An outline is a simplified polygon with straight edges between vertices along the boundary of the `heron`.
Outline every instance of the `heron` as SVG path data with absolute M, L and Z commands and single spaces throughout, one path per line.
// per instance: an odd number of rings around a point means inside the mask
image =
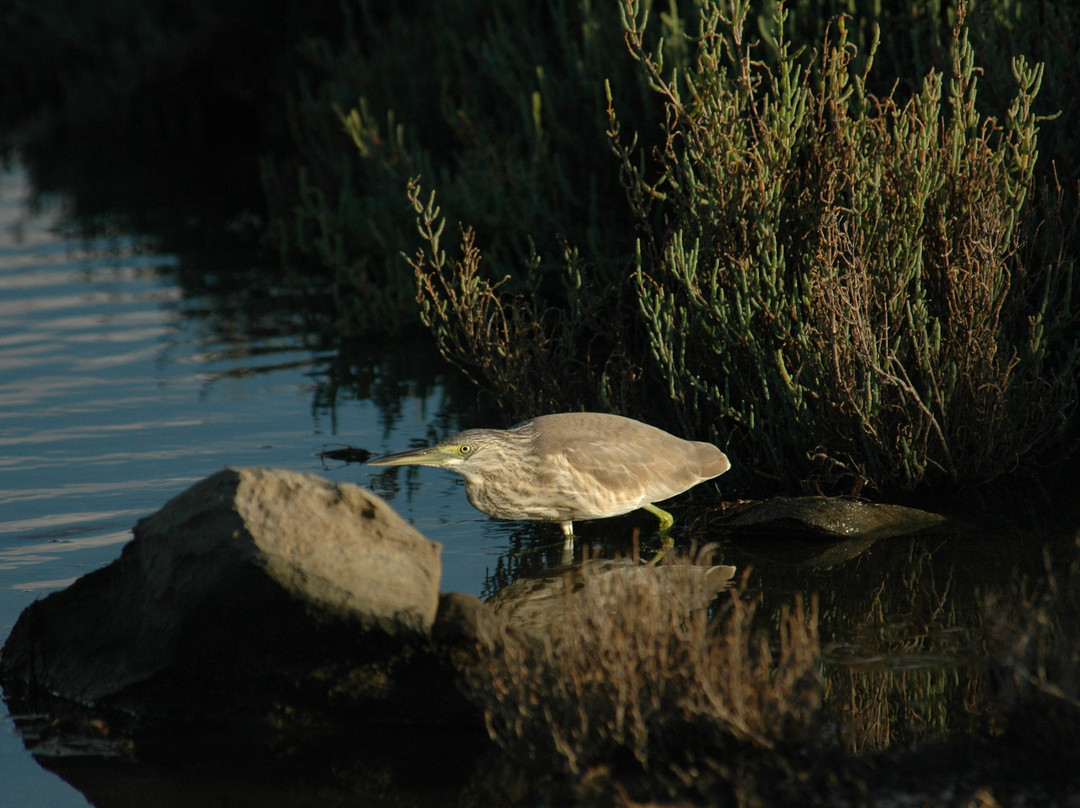
M 565 547 L 573 551 L 573 521 L 611 517 L 644 508 L 659 519 L 661 535 L 666 536 L 674 522 L 672 515 L 655 504 L 677 495 L 702 482 L 717 477 L 731 468 L 725 453 L 710 443 L 685 440 L 641 421 L 611 414 L 575 412 L 539 416 L 506 429 L 468 429 L 431 446 L 369 460 L 369 466 L 423 465 L 448 469 L 463 475 L 468 501 L 480 511 L 499 519 L 559 522 L 565 538 Z

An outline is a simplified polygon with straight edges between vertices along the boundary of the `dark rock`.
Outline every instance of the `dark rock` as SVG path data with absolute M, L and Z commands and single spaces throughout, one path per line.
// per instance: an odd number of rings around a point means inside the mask
M 751 502 L 738 506 L 724 520 L 725 527 L 742 531 L 758 533 L 772 533 L 789 537 L 793 535 L 814 536 L 832 539 L 877 539 L 912 534 L 927 530 L 946 528 L 951 522 L 942 515 L 897 505 L 872 503 L 857 499 L 841 497 L 777 497 L 768 500 Z
M 0 676 L 9 694 L 15 689 L 145 716 L 180 718 L 247 715 L 265 719 L 268 711 L 371 710 L 369 717 L 377 721 L 382 710 L 393 720 L 416 705 L 394 702 L 452 690 L 454 672 L 437 660 L 429 636 L 438 605 L 441 547 L 421 536 L 380 499 L 354 485 L 337 485 L 310 475 L 270 469 L 227 469 L 197 484 L 136 525 L 135 536 L 116 561 L 27 608 L 16 623 L 0 657 Z M 397 685 L 415 675 L 420 664 L 429 680 L 414 693 Z
M 479 638 L 481 625 L 490 618 L 491 609 L 477 597 L 458 593 L 441 594 L 438 613 L 432 631 L 432 636 L 437 642 L 452 643 L 467 641 L 472 642 Z

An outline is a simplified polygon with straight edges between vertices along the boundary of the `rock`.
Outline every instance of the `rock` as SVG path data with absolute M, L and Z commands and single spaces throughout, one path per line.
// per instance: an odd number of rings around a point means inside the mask
M 432 630 L 433 637 L 437 642 L 448 643 L 475 642 L 480 635 L 481 626 L 490 618 L 491 610 L 489 606 L 475 596 L 458 593 L 449 593 L 441 595 L 437 618 Z
M 840 539 L 869 538 L 877 539 L 912 534 L 926 530 L 946 527 L 950 523 L 946 517 L 917 509 L 888 504 L 877 504 L 851 498 L 837 497 L 776 497 L 768 500 L 751 502 L 738 507 L 724 521 L 725 527 L 756 533 L 767 533 L 787 536 L 798 535 Z
M 420 535 L 378 497 L 360 488 L 288 471 L 240 467 L 225 470 L 203 480 L 136 525 L 135 536 L 116 561 L 27 608 L 16 623 L 0 657 L 0 676 L 10 694 L 12 682 L 21 682 L 30 692 L 56 695 L 74 702 L 156 716 L 186 716 L 194 713 L 264 713 L 272 705 L 301 705 L 308 696 L 330 710 L 334 700 L 369 706 L 399 694 L 390 672 L 415 664 L 424 656 L 438 605 L 441 547 Z M 428 658 L 425 662 L 436 673 L 440 666 Z M 426 684 L 431 694 L 446 686 Z

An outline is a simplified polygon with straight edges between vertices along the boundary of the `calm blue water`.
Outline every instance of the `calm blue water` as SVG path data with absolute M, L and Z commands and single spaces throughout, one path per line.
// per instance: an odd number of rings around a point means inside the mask
M 23 607 L 117 557 L 135 521 L 200 479 L 227 465 L 267 465 L 320 474 L 335 480 L 372 484 L 426 535 L 445 544 L 443 589 L 480 594 L 488 571 L 508 545 L 512 525 L 494 522 L 471 508 L 455 475 L 428 469 L 387 477 L 361 466 L 324 465 L 316 454 L 327 445 L 350 444 L 376 452 L 397 451 L 429 439 L 435 421 L 456 426 L 444 413 L 441 389 L 419 396 L 404 379 L 391 426 L 372 401 L 339 398 L 333 407 L 314 406 L 315 389 L 330 358 L 303 348 L 303 337 L 223 338 L 208 311 L 220 317 L 220 302 L 187 295 L 175 281 L 180 260 L 127 233 L 84 239 L 70 230 L 62 196 L 32 200 L 27 177 L 18 166 L 4 166 L 0 176 L 0 640 L 5 639 Z M 0 718 L 0 805 L 85 806 L 83 795 L 37 765 L 6 715 Z

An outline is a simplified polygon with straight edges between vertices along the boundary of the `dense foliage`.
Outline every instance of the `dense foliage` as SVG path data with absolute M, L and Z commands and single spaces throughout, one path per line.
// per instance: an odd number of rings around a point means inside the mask
M 1036 109 L 1045 69 L 1018 54 L 1010 63 L 1012 91 L 998 117 L 980 110 L 980 75 L 968 28 L 958 19 L 944 50 L 945 67 L 876 95 L 869 76 L 880 48 L 872 37 L 862 53 L 850 40 L 848 19 L 838 17 L 812 52 L 791 42 L 786 8 L 750 21 L 750 4 L 694 6 L 692 20 L 661 14 L 663 36 L 650 38 L 648 7 L 624 1 L 622 31 L 636 74 L 606 81 L 606 135 L 625 193 L 625 209 L 639 237 L 586 215 L 557 219 L 592 228 L 575 240 L 515 214 L 512 232 L 550 241 L 527 259 L 505 251 L 506 235 L 485 238 L 484 218 L 462 202 L 485 178 L 461 171 L 427 181 L 465 225 L 458 257 L 448 257 L 442 241 L 444 221 L 434 199 L 413 182 L 409 196 L 419 217 L 422 245 L 412 259 L 423 317 L 446 353 L 494 391 L 513 417 L 581 405 L 643 414 L 719 443 L 767 484 L 829 491 L 866 491 L 893 498 L 922 490 L 955 491 L 1051 460 L 1074 421 L 1077 305 L 1071 221 L 1075 191 L 1036 171 L 1042 124 Z M 626 107 L 615 89 L 620 81 L 647 87 L 653 99 Z M 563 235 L 562 265 L 545 263 L 554 235 Z M 526 200 L 511 187 L 503 187 L 510 209 Z M 354 116 L 348 125 L 357 143 L 365 142 Z M 595 248 L 596 232 L 607 233 L 605 249 Z M 535 179 L 530 194 L 552 181 Z
M 554 0 L 529 5 L 470 0 L 384 4 L 355 0 L 317 7 L 196 0 L 92 6 L 75 13 L 71 0 L 3 0 L 2 117 L 62 122 L 72 149 L 93 164 L 86 187 L 101 190 L 117 167 L 107 150 L 200 154 L 207 172 L 188 180 L 201 193 L 214 176 L 223 199 L 260 158 L 266 213 L 264 234 L 297 284 L 309 290 L 342 339 L 378 340 L 427 327 L 445 353 L 501 404 L 507 421 L 544 411 L 585 408 L 624 412 L 722 445 L 735 461 L 728 483 L 750 490 L 860 491 L 887 498 L 963 489 L 1060 463 L 1077 439 L 1078 301 L 1074 284 L 1079 14 L 1069 5 L 1038 1 L 875 3 L 872 14 L 845 0 L 685 2 Z M 140 168 L 152 193 L 174 195 L 184 176 L 158 177 Z

